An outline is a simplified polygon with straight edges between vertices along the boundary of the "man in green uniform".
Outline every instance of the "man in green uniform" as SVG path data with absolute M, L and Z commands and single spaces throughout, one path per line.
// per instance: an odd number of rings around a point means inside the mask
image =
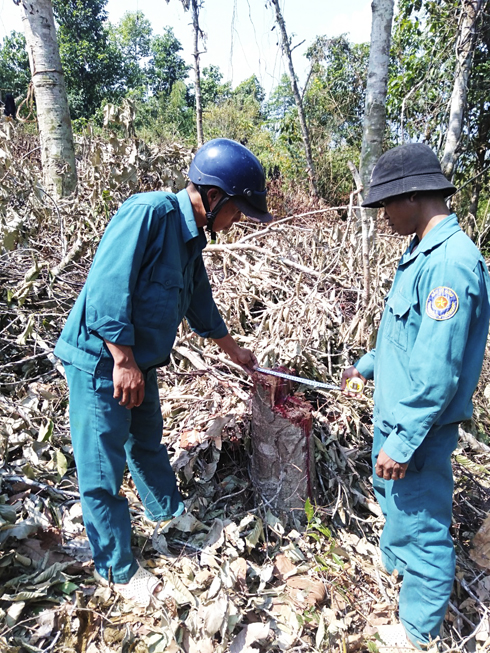
M 450 213 L 444 199 L 457 189 L 443 176 L 438 159 L 428 146 L 418 143 L 397 147 L 382 155 L 374 169 L 364 207 L 384 207 L 385 217 L 395 233 L 415 236 L 400 260 L 381 321 L 376 346 L 343 374 L 343 387 L 350 376 L 375 380 L 374 405 L 373 482 L 375 493 L 386 519 L 380 543 L 383 564 L 390 573 L 396 570 L 403 578 L 399 601 L 399 616 L 403 627 L 385 628 L 381 636 L 387 645 L 402 646 L 408 642 L 421 649 L 438 636 L 449 600 L 455 572 L 455 552 L 449 529 L 451 524 L 453 483 L 451 455 L 457 444 L 458 423 L 472 416 L 472 398 L 481 370 L 489 323 L 489 277 L 483 258 L 473 243 L 461 230 L 455 214 Z
M 131 528 L 128 502 L 119 492 L 126 462 L 148 516 L 153 521 L 167 520 L 182 513 L 184 507 L 162 438 L 162 421 L 156 373 L 156 367 L 167 364 L 178 327 L 184 316 L 196 334 L 213 339 L 231 359 L 251 374 L 257 361 L 250 350 L 239 346 L 228 332 L 214 302 L 202 255 L 206 243 L 205 226 L 211 232 L 226 230 L 244 214 L 262 222 L 272 219 L 267 209 L 264 173 L 258 160 L 246 147 L 227 139 L 216 139 L 205 144 L 196 154 L 189 172 L 191 183 L 179 193 L 153 192 L 135 195 L 125 202 L 110 222 L 101 241 L 85 284 L 71 312 L 55 349 L 55 354 L 63 361 L 70 390 L 70 427 L 80 490 L 84 522 L 91 547 L 98 580 L 110 583 L 123 597 L 147 606 L 159 593 L 159 581 L 137 563 L 131 549 Z

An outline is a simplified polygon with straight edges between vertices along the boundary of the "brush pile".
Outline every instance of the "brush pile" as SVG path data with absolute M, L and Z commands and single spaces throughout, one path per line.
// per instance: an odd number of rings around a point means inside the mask
M 58 651 L 79 653 L 183 651 L 187 653 L 273 651 L 374 651 L 376 627 L 395 619 L 399 582 L 380 568 L 377 551 L 382 520 L 370 488 L 371 399 L 352 400 L 337 393 L 297 388 L 312 409 L 318 503 L 305 502 L 305 527 L 291 528 L 279 518 L 249 480 L 252 382 L 211 343 L 199 339 L 182 323 L 169 366 L 159 372 L 165 439 L 187 505 L 186 514 L 164 525 L 147 522 L 129 476 L 123 487 L 132 509 L 135 550 L 145 566 L 161 578 L 167 591 L 165 604 L 156 610 L 135 609 L 96 584 L 81 515 L 67 416 L 68 394 L 61 367 L 51 353 L 65 318 L 83 283 L 100 236 L 110 216 L 130 194 L 148 189 L 182 188 L 191 153 L 174 144 L 157 150 L 137 141 L 86 135 L 78 142 L 79 191 L 76 198 L 55 203 L 41 188 L 35 139 L 8 125 L 0 134 L 0 376 L 0 648 L 3 653 Z M 352 211 L 343 222 L 336 212 L 272 190 L 272 204 L 281 219 L 265 228 L 242 222 L 208 249 L 205 259 L 217 303 L 237 341 L 254 350 L 261 366 L 284 365 L 298 375 L 338 384 L 342 369 L 373 344 L 386 293 L 404 242 L 380 233 L 372 273 L 371 304 L 363 310 L 360 242 Z M 456 483 L 453 533 L 457 552 L 457 577 L 446 621 L 442 651 L 487 651 L 490 645 L 489 522 L 472 543 L 490 508 L 490 366 L 487 358 L 478 390 L 474 422 L 466 425 L 454 460 Z M 303 209 L 324 209 L 314 215 L 292 218 Z

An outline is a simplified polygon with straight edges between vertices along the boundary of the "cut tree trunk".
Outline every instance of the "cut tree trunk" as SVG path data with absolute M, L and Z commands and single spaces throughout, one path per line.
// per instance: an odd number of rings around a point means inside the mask
M 304 522 L 305 516 L 304 509 L 307 498 L 313 502 L 315 498 L 316 479 L 314 460 L 314 443 L 312 435 L 312 422 L 311 405 L 302 396 L 291 394 L 291 383 L 286 380 L 258 373 L 255 377 L 255 384 L 252 405 L 252 439 L 251 478 L 265 503 L 272 510 L 284 515 L 287 523 Z M 288 373 L 283 367 L 278 370 Z

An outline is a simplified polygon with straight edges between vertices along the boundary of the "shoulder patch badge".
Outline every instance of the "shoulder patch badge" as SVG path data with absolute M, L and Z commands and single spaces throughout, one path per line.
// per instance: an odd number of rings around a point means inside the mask
M 459 300 L 457 295 L 450 287 L 440 286 L 433 289 L 429 294 L 426 304 L 426 312 L 429 317 L 438 321 L 447 320 L 454 316 L 458 310 L 459 306 Z

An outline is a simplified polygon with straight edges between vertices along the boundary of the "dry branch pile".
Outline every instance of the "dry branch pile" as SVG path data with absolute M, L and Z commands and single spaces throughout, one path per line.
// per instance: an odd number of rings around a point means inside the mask
M 167 595 L 164 609 L 146 612 L 131 608 L 95 584 L 82 523 L 67 420 L 67 390 L 61 371 L 50 353 L 66 315 L 83 281 L 102 230 L 118 204 L 134 191 L 181 185 L 189 154 L 176 146 L 157 151 L 135 141 L 102 140 L 88 135 L 79 142 L 80 191 L 76 199 L 55 204 L 38 188 L 39 170 L 34 140 L 18 132 L 0 136 L 1 297 L 0 302 L 0 649 L 5 653 L 48 651 L 157 653 L 161 651 L 212 652 L 365 650 L 378 625 L 396 618 L 397 578 L 387 576 L 378 565 L 377 546 L 382 521 L 370 488 L 371 400 L 353 401 L 333 392 L 305 390 L 304 397 L 311 402 L 319 504 L 305 504 L 306 526 L 303 531 L 287 528 L 249 481 L 251 382 L 210 343 L 197 338 L 182 324 L 169 367 L 160 372 L 162 409 L 166 418 L 164 436 L 186 500 L 187 514 L 159 527 L 146 521 L 129 476 L 124 486 L 133 514 L 135 547 L 142 559 L 165 583 Z M 336 383 L 342 368 L 372 343 L 383 300 L 403 243 L 391 237 L 380 237 L 370 307 L 361 311 L 360 245 L 352 217 L 341 223 L 335 211 L 295 220 L 285 219 L 264 229 L 242 222 L 204 255 L 218 304 L 238 342 L 253 348 L 262 366 L 284 365 L 301 375 Z M 478 547 L 470 546 L 490 506 L 490 449 L 488 445 L 490 372 L 488 358 L 478 393 L 475 423 L 468 425 L 455 458 L 456 483 L 454 533 L 458 557 L 457 578 L 446 623 L 443 650 L 488 650 L 490 636 L 488 526 L 481 531 Z

